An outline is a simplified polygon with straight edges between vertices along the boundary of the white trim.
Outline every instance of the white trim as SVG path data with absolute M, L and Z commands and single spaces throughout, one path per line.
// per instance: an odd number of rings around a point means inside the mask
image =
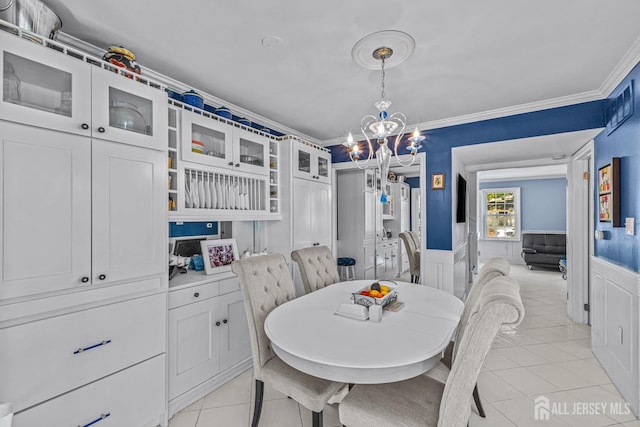
M 479 226 L 480 224 L 480 233 L 479 240 L 508 241 L 521 241 L 521 202 L 520 187 L 510 187 L 508 188 L 496 188 L 480 189 L 479 192 L 481 194 L 479 206 L 480 206 L 481 212 Z M 514 193 L 514 203 L 515 215 L 514 236 L 510 238 L 506 237 L 502 238 L 498 237 L 487 237 L 486 232 L 487 213 L 486 212 L 486 193 Z
M 593 138 L 573 155 L 568 166 L 567 181 L 567 289 L 568 296 L 567 311 L 569 318 L 578 323 L 589 323 L 589 313 L 584 310 L 584 304 L 590 303 L 589 298 L 590 275 L 589 270 L 589 260 L 593 253 L 593 240 L 591 230 L 593 230 L 593 203 L 591 199 L 595 189 L 593 176 L 594 164 L 593 156 L 594 144 Z M 583 176 L 584 172 L 589 172 L 590 176 L 586 188 Z M 584 210 L 586 204 L 589 208 Z
M 604 99 L 611 94 L 614 90 L 640 61 L 640 36 L 629 49 L 618 63 L 609 74 L 598 90 Z

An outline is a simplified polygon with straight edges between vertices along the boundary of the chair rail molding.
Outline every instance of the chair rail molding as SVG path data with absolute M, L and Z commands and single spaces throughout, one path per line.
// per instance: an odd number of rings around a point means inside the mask
M 640 295 L 640 274 L 596 257 L 591 257 L 592 310 L 591 315 L 591 323 L 592 351 L 623 397 L 630 405 L 636 417 L 640 412 L 640 329 L 639 317 Z

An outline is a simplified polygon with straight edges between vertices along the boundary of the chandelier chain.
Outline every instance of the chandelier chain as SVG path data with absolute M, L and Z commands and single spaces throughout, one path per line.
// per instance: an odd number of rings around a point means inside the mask
M 381 88 L 381 100 L 384 100 L 385 98 L 385 69 L 384 67 L 385 63 L 385 59 L 383 55 L 381 58 L 382 63 L 381 72 L 382 79 Z

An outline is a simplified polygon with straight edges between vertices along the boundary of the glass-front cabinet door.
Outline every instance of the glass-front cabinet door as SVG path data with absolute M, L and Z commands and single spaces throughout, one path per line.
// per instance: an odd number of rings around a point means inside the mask
M 90 65 L 63 55 L 56 51 L 34 43 L 29 43 L 9 34 L 0 32 L 0 41 L 2 60 L 0 71 L 3 79 L 2 92 L 0 99 L 0 115 L 4 119 L 45 128 L 84 135 L 90 135 L 91 115 L 91 78 Z
M 331 161 L 330 154 L 300 142 L 295 142 L 293 146 L 294 154 L 294 176 L 301 178 L 314 180 L 315 181 L 329 183 L 331 179 L 330 168 Z
M 94 67 L 92 71 L 92 111 L 93 115 L 92 130 L 94 137 L 159 150 L 165 150 L 167 145 L 167 131 L 168 121 L 166 92 L 150 87 L 112 72 Z
M 233 167 L 233 157 L 232 150 L 233 140 L 232 135 L 233 129 L 231 126 L 188 111 L 182 111 L 181 148 L 182 160 L 223 168 L 229 168 Z
M 233 128 L 233 134 L 234 160 L 234 167 L 243 172 L 250 172 L 263 175 L 268 175 L 270 167 L 269 160 L 269 139 L 263 136 L 246 130 L 241 128 Z

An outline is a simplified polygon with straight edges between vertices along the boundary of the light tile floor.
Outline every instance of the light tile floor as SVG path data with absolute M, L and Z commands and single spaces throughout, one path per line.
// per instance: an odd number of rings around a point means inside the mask
M 504 328 L 495 340 L 478 379 L 478 386 L 487 416 L 481 419 L 473 405 L 470 427 L 490 426 L 494 427 L 513 426 L 522 427 L 536 425 L 545 427 L 560 426 L 578 426 L 582 427 L 611 426 L 640 427 L 640 423 L 631 413 L 625 414 L 624 401 L 590 350 L 590 326 L 572 323 L 566 316 L 566 284 L 559 272 L 539 270 L 529 271 L 525 266 L 513 265 L 510 273 L 520 284 L 522 297 L 526 312 L 523 322 L 515 328 Z M 248 370 L 227 384 L 175 415 L 169 422 L 169 427 L 244 427 L 250 425 L 254 389 L 252 371 Z M 265 385 L 265 398 L 259 427 L 311 427 L 311 414 L 307 409 Z M 551 411 L 549 420 L 534 420 L 534 399 L 540 396 L 549 399 Z M 327 405 L 324 412 L 324 427 L 340 427 L 337 405 Z M 598 411 L 594 414 L 595 403 L 607 405 L 597 407 Z

